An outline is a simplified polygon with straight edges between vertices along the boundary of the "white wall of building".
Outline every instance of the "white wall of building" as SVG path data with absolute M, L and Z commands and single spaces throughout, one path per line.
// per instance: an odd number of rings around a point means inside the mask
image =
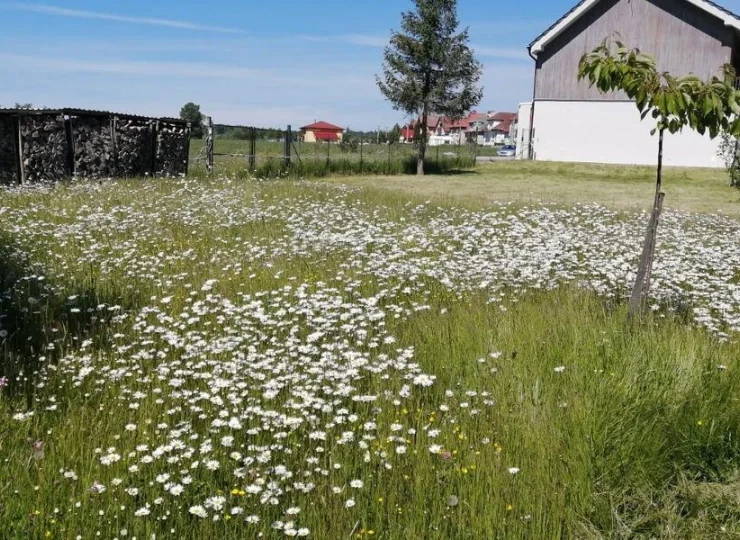
M 651 136 L 650 132 L 654 125 L 651 116 L 641 122 L 639 112 L 633 102 L 583 101 L 562 102 L 558 101 L 536 101 L 534 108 L 534 132 L 533 141 L 534 159 L 544 161 L 555 161 L 653 165 L 657 163 L 658 135 Z M 673 135 L 666 133 L 664 147 L 664 166 L 721 167 L 725 164 L 718 155 L 719 137 L 713 141 L 707 136 L 702 136 L 687 128 L 683 132 Z M 520 115 L 520 126 L 527 126 Z

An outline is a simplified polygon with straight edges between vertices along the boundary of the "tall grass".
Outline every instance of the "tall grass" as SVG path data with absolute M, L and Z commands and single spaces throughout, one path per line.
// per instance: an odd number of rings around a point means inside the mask
M 417 201 L 380 192 L 351 192 L 294 183 L 207 182 L 116 182 L 100 187 L 61 186 L 49 192 L 0 194 L 0 206 L 17 219 L 5 224 L 0 265 L 2 328 L 11 331 L 0 342 L 0 374 L 11 378 L 11 387 L 0 389 L 0 521 L 3 538 L 226 538 L 285 538 L 271 523 L 286 520 L 285 506 L 300 506 L 297 520 L 314 538 L 459 539 L 500 538 L 709 538 L 740 535 L 740 513 L 737 502 L 740 413 L 740 345 L 717 339 L 662 312 L 629 324 L 624 305 L 569 286 L 546 292 L 533 290 L 497 303 L 484 291 L 457 291 L 432 279 L 376 278 L 364 273 L 352 249 L 311 251 L 299 246 L 288 254 L 268 251 L 288 242 L 290 221 L 301 207 L 328 218 L 333 208 L 366 209 L 376 224 L 422 227 L 445 208 L 420 209 Z M 284 506 L 263 505 L 243 492 L 258 465 L 242 479 L 229 473 L 227 452 L 274 439 L 237 432 L 234 447 L 218 449 L 219 433 L 210 420 L 256 407 L 280 411 L 291 404 L 284 394 L 267 400 L 258 379 L 248 381 L 243 404 L 230 398 L 238 387 L 224 385 L 233 361 L 229 349 L 240 337 L 234 306 L 246 302 L 255 319 L 255 341 L 237 345 L 237 354 L 261 354 L 311 332 L 319 313 L 282 311 L 280 291 L 303 283 L 320 297 L 335 286 L 338 300 L 327 303 L 327 313 L 346 303 L 345 321 L 369 305 L 357 299 L 374 297 L 387 314 L 378 327 L 364 321 L 369 333 L 389 332 L 395 343 L 357 346 L 369 358 L 411 347 L 422 371 L 437 377 L 431 387 L 414 387 L 408 399 L 394 403 L 399 388 L 411 381 L 400 367 L 385 378 L 368 373 L 353 382 L 362 394 L 381 396 L 375 403 L 344 403 L 340 430 L 362 435 L 364 422 L 376 422 L 378 435 L 368 441 L 369 461 L 358 447 L 328 436 L 317 455 L 305 433 L 290 433 L 279 463 L 292 471 L 304 470 L 307 457 L 322 456 L 317 466 L 327 471 L 306 478 L 318 486 L 308 493 L 290 493 Z M 179 497 L 165 493 L 155 468 L 131 472 L 129 466 L 162 443 L 181 422 L 193 422 L 195 439 L 179 436 L 196 454 L 169 466 L 176 478 L 180 468 L 195 479 Z M 326 387 L 343 367 L 325 364 L 326 354 L 357 339 L 355 333 L 328 327 L 327 348 L 313 359 Z M 215 392 L 223 403 L 198 402 L 208 422 L 169 395 L 184 388 Z M 187 509 L 214 494 L 225 496 L 227 507 L 201 520 Z M 220 379 L 187 379 L 187 369 L 204 361 Z M 192 465 L 222 452 L 224 464 L 216 472 Z M 259 524 L 246 524 L 243 515 L 228 513 L 233 505 L 263 517 Z M 112 447 L 122 460 L 107 467 L 99 463 Z M 279 322 L 301 320 L 296 332 L 283 335 Z M 211 338 L 219 350 L 187 356 Z M 201 319 L 178 335 L 179 324 L 200 311 Z M 218 448 L 210 455 L 197 452 L 207 438 Z M 34 415 L 17 420 L 31 398 Z M 320 426 L 337 418 L 317 411 Z M 146 389 L 142 398 L 133 398 L 131 388 Z M 362 488 L 350 487 L 349 478 L 362 479 Z M 133 515 L 148 503 L 151 515 Z M 311 403 L 294 403 L 295 415 Z M 338 234 L 328 220 L 325 235 Z M 277 376 L 290 376 L 290 363 Z M 213 289 L 199 287 L 211 279 Z
M 387 176 L 416 174 L 417 166 L 416 158 L 409 157 L 386 160 L 361 161 L 347 158 L 324 160 L 320 159 L 300 160 L 294 157 L 287 167 L 284 160 L 279 158 L 262 160 L 254 171 L 249 171 L 246 163 L 237 161 L 223 162 L 216 165 L 216 169 L 219 174 L 233 175 L 244 178 L 252 177 L 263 178 L 322 178 L 331 176 L 370 175 L 383 175 Z M 425 164 L 425 172 L 429 174 L 449 174 L 458 171 L 469 170 L 475 168 L 475 159 L 470 155 L 427 160 Z M 190 171 L 190 175 L 199 178 L 204 177 L 205 171 L 201 166 Z

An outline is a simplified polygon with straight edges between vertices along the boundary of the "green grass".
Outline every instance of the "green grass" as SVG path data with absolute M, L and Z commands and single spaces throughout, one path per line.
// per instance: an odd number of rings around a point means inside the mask
M 156 425 L 196 420 L 197 448 L 210 431 L 190 412 L 156 400 L 172 392 L 166 377 L 151 375 L 164 364 L 186 369 L 186 353 L 159 340 L 184 310 L 195 313 L 191 297 L 207 279 L 218 279 L 213 294 L 238 305 L 242 296 L 306 283 L 310 292 L 333 283 L 347 303 L 388 289 L 395 293 L 381 302 L 388 310 L 385 327 L 398 341 L 379 352 L 413 346 L 422 371 L 438 377 L 433 386 L 415 390 L 403 404 L 349 405 L 360 420 L 377 422 L 380 436 L 369 444 L 373 454 L 395 451 L 387 436 L 402 434 L 409 451 L 388 461 L 394 468 L 386 470 L 376 458 L 366 465 L 357 446 L 340 445 L 333 437 L 322 443 L 328 476 L 311 477 L 319 486 L 309 494 L 297 494 L 287 503 L 301 506 L 300 525 L 310 528 L 312 538 L 457 539 L 504 538 L 693 538 L 740 537 L 740 511 L 737 500 L 740 415 L 740 344 L 723 342 L 672 317 L 650 316 L 640 323 L 628 324 L 624 306 L 567 286 L 551 292 L 532 291 L 497 306 L 484 293 L 452 291 L 431 279 L 402 292 L 412 282 L 380 282 L 348 264 L 352 250 L 262 256 L 249 247 L 274 248 L 286 238 L 288 223 L 269 216 L 272 208 L 300 203 L 368 210 L 376 222 L 404 225 L 424 223 L 446 208 L 418 211 L 418 199 L 382 189 L 348 193 L 324 186 L 283 182 L 202 181 L 186 182 L 117 181 L 100 187 L 60 186 L 47 193 L 0 194 L 0 206 L 23 218 L 3 226 L 0 282 L 15 295 L 3 298 L 0 308 L 21 324 L 1 343 L 0 367 L 13 383 L 0 398 L 0 520 L 3 539 L 96 537 L 161 538 L 183 539 L 285 537 L 269 529 L 271 521 L 282 519 L 278 507 L 264 507 L 238 493 L 248 481 L 197 468 L 193 491 L 153 504 L 163 492 L 152 470 L 128 474 L 129 454 L 137 444 L 160 445 L 168 431 Z M 259 525 L 247 525 L 240 519 L 201 520 L 188 514 L 187 508 L 220 491 L 228 500 L 264 517 Z M 89 377 L 77 386 L 65 371 L 65 355 L 71 355 L 100 374 L 127 364 L 128 347 L 161 353 L 155 361 L 142 356 L 133 372 L 111 383 Z M 639 182 L 640 173 L 573 167 L 575 182 Z M 204 315 L 191 330 L 233 337 L 234 317 L 227 309 Z M 279 457 L 290 470 L 300 470 L 311 446 L 302 432 L 287 438 L 292 452 Z M 386 380 L 368 375 L 358 382 L 366 393 L 381 393 L 404 384 L 400 373 Z M 130 394 L 120 392 L 139 380 L 146 393 L 135 410 L 128 407 Z M 521 170 L 512 165 L 497 169 L 512 183 L 525 170 L 550 175 L 536 164 Z M 108 469 L 98 463 L 108 447 L 115 447 L 124 459 Z M 132 316 L 146 306 L 159 306 L 148 324 L 136 325 Z M 37 413 L 25 422 L 10 419 L 24 408 L 31 397 Z M 118 322 L 98 304 L 118 305 L 131 316 Z M 391 305 L 430 307 L 396 319 Z M 261 391 L 248 395 L 266 407 L 281 407 L 286 398 L 262 402 Z M 349 478 L 362 478 L 365 488 L 356 491 L 343 484 Z M 449 459 L 428 452 L 431 441 L 443 446 Z M 287 338 L 278 332 L 273 343 L 257 343 L 258 350 L 277 346 Z M 203 404 L 213 417 L 231 405 Z M 132 516 L 145 503 L 152 503 L 152 516 Z M 69 296 L 79 295 L 81 312 L 71 313 Z M 94 480 L 108 487 L 101 495 L 88 492 Z M 441 435 L 432 441 L 421 433 L 437 425 Z M 358 504 L 349 510 L 342 505 L 351 494 Z M 332 495 L 331 484 L 344 486 L 343 496 Z M 135 497 L 122 491 L 133 484 L 141 490 Z M 66 479 L 60 471 L 74 470 L 79 480 Z M 275 308 L 267 308 L 271 318 L 287 317 Z M 122 429 L 129 421 L 139 426 L 133 434 Z M 32 448 L 36 440 L 43 440 L 43 456 Z M 238 211 L 259 208 L 249 220 Z M 679 180 L 679 172 L 670 172 L 667 184 Z M 263 441 L 237 434 L 238 442 Z M 394 422 L 404 427 L 399 433 L 388 429 Z M 53 395 L 56 411 L 45 411 Z M 264 321 L 261 332 L 276 330 Z M 44 363 L 63 368 L 43 370 Z
M 622 166 L 520 161 L 511 161 L 478 165 L 474 171 L 450 176 L 441 175 L 423 179 L 384 177 L 338 177 L 331 180 L 338 183 L 385 189 L 423 198 L 432 198 L 475 207 L 483 207 L 495 201 L 514 201 L 525 204 L 542 202 L 567 205 L 596 202 L 615 208 L 632 210 L 649 208 L 654 194 L 655 172 L 654 167 L 638 166 Z M 728 187 L 726 172 L 722 169 L 666 168 L 664 175 L 665 206 L 669 209 L 707 213 L 721 213 L 734 217 L 740 217 L 740 190 Z

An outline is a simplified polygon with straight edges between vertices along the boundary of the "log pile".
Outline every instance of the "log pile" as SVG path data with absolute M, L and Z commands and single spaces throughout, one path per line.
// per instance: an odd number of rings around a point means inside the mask
M 186 123 L 173 119 L 156 119 L 97 111 L 87 111 L 78 109 L 44 110 L 15 110 L 0 110 L 0 183 L 56 181 L 72 175 L 90 178 L 101 178 L 121 176 L 134 177 L 154 174 L 164 176 L 179 176 L 187 173 L 190 129 Z
M 14 118 L 9 117 L 0 117 L 0 184 L 10 184 L 19 182 L 17 171 L 16 144 L 15 140 L 16 135 Z
M 157 138 L 156 167 L 155 168 L 157 175 L 168 177 L 184 175 L 187 173 L 187 165 L 189 154 L 189 127 L 173 124 L 168 124 L 163 122 L 158 125 Z
M 118 176 L 144 176 L 150 174 L 152 165 L 152 154 L 153 148 L 152 139 L 153 135 L 152 122 L 134 119 L 118 120 L 117 122 L 116 130 L 117 170 Z
M 20 126 L 22 145 L 22 158 L 24 177 L 27 182 L 34 182 L 55 181 L 64 177 L 67 173 L 66 167 L 67 145 L 63 116 L 56 114 L 42 115 L 21 115 Z
M 75 176 L 91 178 L 103 178 L 115 175 L 115 165 L 113 133 L 110 117 L 78 117 L 71 120 L 74 151 Z

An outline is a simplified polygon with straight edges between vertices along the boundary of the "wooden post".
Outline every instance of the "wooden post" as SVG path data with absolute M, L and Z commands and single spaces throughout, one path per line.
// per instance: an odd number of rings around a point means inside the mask
M 189 172 L 190 154 L 192 127 L 190 122 L 188 122 L 187 127 L 185 144 L 184 148 L 185 148 L 184 154 L 185 162 L 185 176 L 187 176 Z
M 656 191 L 653 207 L 644 242 L 637 273 L 630 300 L 630 315 L 635 316 L 641 313 L 649 293 L 649 287 L 656 243 L 658 223 L 662 208 L 665 194 L 661 192 L 664 136 L 664 129 L 660 129 L 659 134 L 659 146 Z
M 665 193 L 661 192 L 658 196 L 658 200 L 655 206 L 652 230 L 650 232 L 651 243 L 649 251 L 648 250 L 649 256 L 647 263 L 647 270 L 645 278 L 644 290 L 642 302 L 643 302 L 643 307 L 647 300 L 647 296 L 649 292 L 651 285 L 652 272 L 656 246 L 657 244 L 657 229 L 662 212 Z
M 149 121 L 150 135 L 150 149 L 151 153 L 150 160 L 150 168 L 149 172 L 152 179 L 155 175 L 157 155 L 157 142 L 158 122 Z
M 249 167 L 250 171 L 256 171 L 256 128 L 252 126 L 249 130 L 249 138 L 250 142 L 249 149 Z
M 329 165 L 330 161 L 330 142 L 327 138 L 327 166 Z
M 72 123 L 72 118 L 68 116 L 64 116 L 64 123 L 66 143 L 66 173 L 70 176 L 74 176 L 75 172 L 75 153 Z
M 288 125 L 285 133 L 284 140 L 284 165 L 286 172 L 289 168 L 291 163 L 291 154 L 292 132 L 291 125 Z
M 14 117 L 11 117 L 11 119 L 13 130 L 13 137 L 12 135 L 13 144 L 15 167 L 15 182 L 19 184 L 21 183 L 21 151 L 19 147 L 19 133 L 20 132 L 18 115 Z
M 363 170 L 363 138 L 361 135 L 360 140 L 360 174 L 362 174 Z
M 17 132 L 18 148 L 18 158 L 19 170 L 18 168 L 20 184 L 26 184 L 25 167 L 23 157 L 23 148 L 22 125 L 22 121 L 23 117 L 19 112 L 18 119 L 18 128 Z
M 111 172 L 113 176 L 117 177 L 119 167 L 118 160 L 117 137 L 117 128 L 118 118 L 114 115 L 110 120 L 111 137 L 112 145 L 112 153 L 113 169 Z
M 207 174 L 210 175 L 213 173 L 214 167 L 214 131 L 212 117 L 208 116 L 206 120 L 207 125 L 206 140 L 206 166 Z

